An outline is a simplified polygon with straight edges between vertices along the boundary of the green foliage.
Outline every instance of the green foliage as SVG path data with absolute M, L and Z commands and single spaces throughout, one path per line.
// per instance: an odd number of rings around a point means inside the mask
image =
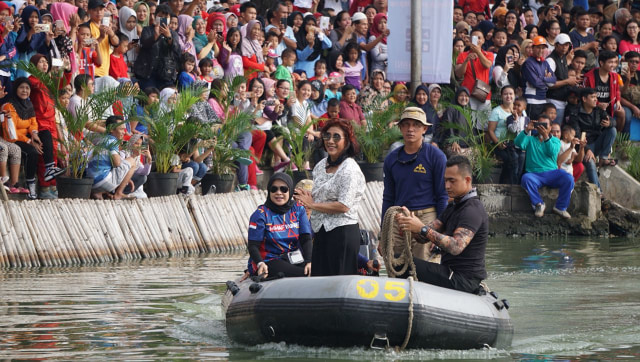
M 170 173 L 172 168 L 171 161 L 174 156 L 193 139 L 206 132 L 208 126 L 192 118 L 187 120 L 188 113 L 192 106 L 199 101 L 204 88 L 186 88 L 177 95 L 175 102 L 171 107 L 166 107 L 157 102 L 148 106 L 148 110 L 141 120 L 147 125 L 149 134 L 150 144 L 155 160 L 157 173 Z M 139 97 L 144 100 L 145 96 L 141 94 Z
M 300 168 L 307 161 L 309 161 L 313 151 L 313 147 L 308 147 L 306 150 L 303 146 L 307 131 L 317 123 L 315 120 L 300 127 L 294 124 L 294 122 L 289 122 L 286 127 L 274 125 L 273 128 L 275 132 L 281 134 L 284 139 L 291 146 L 291 161 Z
M 232 148 L 232 143 L 238 138 L 240 134 L 251 131 L 253 116 L 251 113 L 232 109 L 232 103 L 241 84 L 245 83 L 246 79 L 240 75 L 231 80 L 225 80 L 222 90 L 212 89 L 212 93 L 224 111 L 223 123 L 219 126 L 209 129 L 205 134 L 203 138 L 208 139 L 217 139 L 216 145 L 212 153 L 213 165 L 209 172 L 213 174 L 221 175 L 226 174 L 233 174 L 237 167 L 234 161 L 241 157 L 250 158 L 250 151 L 244 150 Z
M 367 123 L 362 126 L 354 125 L 355 135 L 366 162 L 371 163 L 382 162 L 383 153 L 391 144 L 402 137 L 400 130 L 394 126 L 394 122 L 397 117 L 404 107 L 400 104 L 391 104 L 387 107 L 382 107 L 372 111 L 371 115 L 367 119 Z
M 444 129 L 453 129 L 458 131 L 459 135 L 452 136 L 447 140 L 450 142 L 458 142 L 463 141 L 472 149 L 473 155 L 472 166 L 473 164 L 473 172 L 479 182 L 484 182 L 490 177 L 492 168 L 496 165 L 496 160 L 493 156 L 495 149 L 501 144 L 508 140 L 507 136 L 494 145 L 487 141 L 483 134 L 478 134 L 475 129 L 475 125 L 473 121 L 473 110 L 455 105 L 450 105 L 462 113 L 467 121 L 465 125 L 460 125 L 450 122 L 445 122 L 441 124 Z
M 616 135 L 616 138 L 612 147 L 612 154 L 615 155 L 615 158 L 622 159 L 626 159 L 628 158 L 632 148 L 635 147 L 632 141 L 630 141 L 630 136 L 626 133 L 622 133 L 618 132 Z
M 21 61 L 16 65 L 21 69 L 29 73 L 41 81 L 46 87 L 51 98 L 55 103 L 55 108 L 62 115 L 69 133 L 65 136 L 59 133 L 57 141 L 63 145 L 69 154 L 68 167 L 71 177 L 81 179 L 92 154 L 104 148 L 104 144 L 98 140 L 91 142 L 87 139 L 81 139 L 85 126 L 92 123 L 101 118 L 104 113 L 115 103 L 133 95 L 137 92 L 132 86 L 121 86 L 114 89 L 109 89 L 90 95 L 81 106 L 77 107 L 75 111 L 76 115 L 71 114 L 59 101 L 59 87 L 62 77 L 62 71 L 44 73 L 31 63 Z

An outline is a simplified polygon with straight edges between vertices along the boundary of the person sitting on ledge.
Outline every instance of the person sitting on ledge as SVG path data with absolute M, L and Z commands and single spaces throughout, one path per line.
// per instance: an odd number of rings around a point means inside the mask
M 557 159 L 561 144 L 558 138 L 550 136 L 550 118 L 543 114 L 538 117 L 538 122 L 531 122 L 526 126 L 525 131 L 520 133 L 513 142 L 526 153 L 525 173 L 522 177 L 521 185 L 528 194 L 536 217 L 544 217 L 545 203 L 539 193 L 539 188 L 544 186 L 560 189 L 553 211 L 565 219 L 570 219 L 570 215 L 566 210 L 569 205 L 571 195 L 574 185 L 573 176 L 558 168 Z M 531 133 L 535 129 L 538 133 Z
M 267 186 L 267 199 L 250 217 L 248 236 L 248 248 L 250 256 L 248 263 L 248 270 L 251 275 L 257 275 L 265 278 L 269 276 L 276 276 L 281 273 L 286 277 L 299 277 L 311 275 L 311 258 L 312 254 L 311 225 L 304 206 L 293 200 L 294 183 L 291 177 L 284 173 L 275 173 L 270 179 Z
M 129 185 L 135 189 L 135 185 L 130 181 L 137 168 L 136 163 L 132 156 L 123 160 L 120 155 L 119 150 L 119 145 L 122 141 L 123 137 L 126 132 L 126 127 L 123 116 L 111 116 L 107 118 L 105 126 L 108 133 L 102 142 L 102 149 L 93 155 L 86 169 L 87 176 L 95 178 L 92 188 L 92 197 L 98 199 L 103 199 L 105 195 L 110 198 L 116 199 L 122 199 L 126 197 L 124 189 Z
M 469 160 L 463 155 L 454 155 L 447 161 L 444 175 L 446 191 L 453 200 L 437 218 L 426 225 L 415 215 L 406 216 L 402 213 L 396 214 L 396 222 L 401 230 L 411 232 L 418 242 L 423 243 L 431 242 L 444 251 L 440 264 L 428 262 L 418 258 L 414 258 L 418 281 L 470 293 L 479 293 L 481 281 L 487 277 L 485 266 L 485 251 L 488 238 L 488 216 L 472 184 L 472 168 Z M 407 208 L 403 207 L 404 212 L 410 212 Z

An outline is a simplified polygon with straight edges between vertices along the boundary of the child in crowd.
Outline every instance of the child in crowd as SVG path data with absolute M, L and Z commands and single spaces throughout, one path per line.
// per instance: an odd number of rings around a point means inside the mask
M 354 86 L 358 93 L 361 87 L 362 75 L 363 64 L 360 60 L 360 53 L 359 46 L 354 43 L 348 43 L 344 50 L 344 55 L 346 59 L 344 63 L 345 79 L 345 83 Z
M 295 50 L 289 49 L 291 48 L 286 48 L 282 53 L 281 58 L 283 63 L 278 66 L 274 75 L 275 79 L 280 80 L 287 80 L 290 85 L 290 92 L 293 93 L 294 91 L 294 85 L 292 73 L 289 69 L 295 64 L 296 60 L 296 55 Z
M 67 164 L 67 160 L 68 152 L 64 144 L 69 140 L 69 135 L 68 130 L 65 119 L 60 111 L 56 107 L 55 112 L 55 117 L 57 132 L 59 139 L 57 156 L 58 154 L 58 166 L 62 168 L 66 168 Z M 63 87 L 59 92 L 58 97 L 61 107 L 68 108 L 69 103 L 72 92 L 68 87 Z
M 557 163 L 559 168 L 565 171 L 574 177 L 574 181 L 575 183 L 584 171 L 584 167 L 582 163 L 576 161 L 584 158 L 584 150 L 586 146 L 586 140 L 581 140 L 575 137 L 575 129 L 570 125 L 564 125 L 561 132 L 560 125 L 553 123 L 551 130 L 551 135 L 560 138 L 561 144 L 557 159 Z M 580 145 L 580 152 L 576 151 L 576 145 Z M 576 169 L 572 166 L 576 164 Z
M 362 126 L 366 125 L 366 121 L 361 107 L 356 102 L 357 98 L 357 94 L 356 89 L 353 85 L 348 84 L 343 87 L 343 91 L 344 95 L 341 100 L 340 107 L 340 118 L 342 118 L 355 123 L 356 124 Z
M 200 74 L 199 79 L 204 81 L 210 84 L 212 83 L 214 79 L 211 75 L 211 74 L 213 70 L 213 62 L 211 59 L 204 57 L 206 58 L 201 59 L 198 64 L 200 72 Z
M 236 28 L 230 28 L 227 34 L 226 42 L 224 42 L 219 56 L 221 65 L 223 66 L 225 78 L 232 79 L 235 77 L 244 75 L 241 51 L 241 31 Z
M 178 77 L 178 88 L 180 91 L 188 87 L 195 82 L 197 78 L 194 71 L 196 60 L 192 54 L 188 53 L 183 53 L 182 56 L 181 69 L 182 69 Z
M 317 60 L 314 66 L 314 76 L 309 79 L 311 81 L 317 80 L 321 81 L 323 85 L 326 85 L 326 83 L 328 79 L 326 72 L 327 66 L 326 61 L 322 59 L 318 59 L 320 60 Z
M 552 123 L 558 123 L 559 125 L 560 121 L 556 122 L 557 114 L 557 110 L 555 106 L 551 103 L 548 103 L 544 104 L 542 109 L 542 113 L 548 116 Z
M 110 60 L 109 75 L 117 80 L 124 78 L 129 79 L 128 68 L 126 63 L 124 54 L 127 52 L 129 45 L 130 41 L 128 37 L 122 33 L 118 35 L 119 42 L 118 46 L 116 46 L 110 56 Z
M 171 172 L 179 174 L 177 183 L 178 187 L 176 193 L 184 195 L 190 195 L 194 193 L 195 189 L 192 184 L 193 176 L 193 168 L 188 167 L 182 168 L 182 163 L 191 161 L 187 153 L 182 153 L 179 155 L 174 155 L 171 160 L 171 164 L 172 168 Z
M 527 103 L 525 97 L 517 97 L 514 102 L 513 109 L 513 114 L 507 117 L 506 121 L 507 123 L 507 130 L 511 133 L 516 136 L 525 129 L 530 120 L 526 113 L 526 109 Z
M 136 112 L 138 117 L 130 117 L 129 122 L 130 133 L 136 134 L 137 133 L 144 134 L 148 134 L 148 129 L 145 123 L 142 121 L 146 115 L 150 112 L 150 106 L 155 103 L 159 101 L 160 91 L 154 87 L 150 87 L 143 90 L 147 97 L 145 104 L 138 104 L 136 107 Z
M 327 83 L 328 83 L 328 87 L 325 91 L 325 97 L 328 101 L 334 98 L 340 100 L 342 97 L 342 92 L 339 90 L 342 85 L 342 80 L 343 78 L 341 74 L 337 72 L 332 72 L 329 76 Z
M 83 23 L 78 28 L 78 41 L 76 44 L 78 64 L 78 70 L 79 74 L 89 74 L 93 80 L 95 76 L 94 74 L 95 68 L 102 65 L 100 50 L 95 39 L 91 37 L 91 30 L 89 24 Z

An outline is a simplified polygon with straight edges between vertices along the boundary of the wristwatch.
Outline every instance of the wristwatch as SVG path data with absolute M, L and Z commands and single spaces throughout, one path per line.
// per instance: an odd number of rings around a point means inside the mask
M 426 225 L 421 228 L 420 233 L 421 236 L 426 238 L 427 237 L 428 229 L 429 231 L 429 226 Z

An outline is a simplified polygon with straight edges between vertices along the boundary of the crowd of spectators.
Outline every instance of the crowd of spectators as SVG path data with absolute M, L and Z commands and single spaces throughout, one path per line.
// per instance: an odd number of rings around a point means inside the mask
M 449 84 L 423 84 L 411 95 L 408 84 L 387 79 L 388 0 L 289 0 L 270 2 L 228 0 L 214 1 L 101 0 L 54 2 L 42 0 L 0 2 L 1 30 L 0 61 L 30 61 L 44 71 L 61 70 L 68 85 L 59 95 L 72 114 L 97 84 L 135 83 L 153 102 L 169 105 L 184 88 L 197 85 L 222 92 L 225 81 L 241 74 L 247 78 L 232 105 L 254 115 L 254 129 L 238 138 L 233 146 L 251 151 L 252 159 L 238 160 L 238 190 L 255 189 L 260 161 L 276 169 L 310 169 L 311 164 L 292 164 L 290 151 L 273 125 L 320 123 L 306 132 L 307 145 L 312 148 L 324 120 L 337 118 L 366 126 L 369 112 L 389 104 L 416 105 L 426 113 L 430 126 L 424 139 L 449 155 L 472 154 L 464 133 L 445 124 L 465 125 L 464 109 L 471 110 L 474 132 L 485 135 L 489 143 L 497 145 L 495 154 L 502 162 L 501 183 L 519 184 L 528 169 L 526 151 L 513 141 L 520 132 L 536 138 L 539 124 L 529 127 L 530 122 L 544 119 L 559 126 L 563 145 L 554 160 L 576 180 L 585 168 L 590 182 L 599 185 L 597 167 L 616 164 L 609 154 L 617 132 L 628 132 L 633 118 L 640 116 L 640 95 L 637 71 L 640 64 L 639 11 L 628 1 L 585 1 L 513 0 L 507 1 L 459 0 L 454 3 L 451 80 Z M 0 70 L 5 101 L 2 110 L 13 122 L 4 122 L 0 156 L 0 176 L 10 192 L 28 193 L 30 198 L 39 197 L 34 185 L 37 175 L 41 198 L 56 198 L 55 177 L 65 170 L 64 148 L 57 140 L 66 132 L 49 96 L 39 80 L 14 67 Z M 148 130 L 143 122 L 125 119 L 115 123 L 98 114 L 86 131 L 125 141 L 119 149 L 110 150 L 113 176 L 107 188 L 94 184 L 97 198 L 101 193 L 145 195 L 137 190 L 148 171 L 153 155 L 144 155 Z M 190 193 L 209 166 L 211 149 L 189 149 L 176 156 L 175 171 L 182 173 L 180 192 Z M 224 112 L 213 92 L 207 92 L 189 115 L 210 123 L 224 123 Z M 26 165 L 27 188 L 18 186 L 16 173 L 21 162 Z M 105 172 L 90 165 L 88 173 L 95 173 L 104 184 Z M 261 160 L 265 146 L 273 152 L 273 160 Z M 149 104 L 139 104 L 141 112 Z M 274 4 L 266 10 L 263 3 Z

